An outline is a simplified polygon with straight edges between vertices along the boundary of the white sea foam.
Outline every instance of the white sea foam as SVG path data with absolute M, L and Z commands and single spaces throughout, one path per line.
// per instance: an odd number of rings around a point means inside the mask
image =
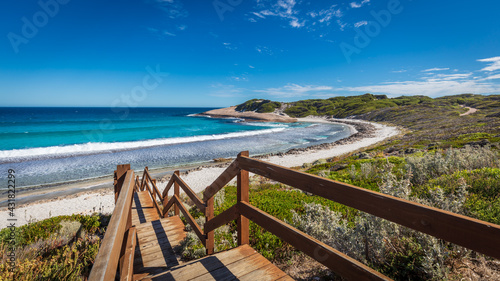
M 228 133 L 224 134 L 206 135 L 187 137 L 168 138 L 147 140 L 143 141 L 103 143 L 91 143 L 60 146 L 56 146 L 24 149 L 6 150 L 0 151 L 0 162 L 6 162 L 20 160 L 25 161 L 31 159 L 47 158 L 89 154 L 102 153 L 107 153 L 117 151 L 130 150 L 158 146 L 176 144 L 207 141 L 216 140 L 220 140 L 232 138 L 245 137 L 274 133 L 286 130 L 286 128 L 274 128 L 269 129 Z

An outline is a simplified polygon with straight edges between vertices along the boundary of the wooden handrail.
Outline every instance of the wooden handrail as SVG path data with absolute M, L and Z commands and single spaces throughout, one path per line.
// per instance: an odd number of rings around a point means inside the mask
M 178 183 L 179 185 L 188 196 L 193 202 L 199 208 L 201 212 L 204 212 L 205 208 L 205 204 L 188 185 L 177 175 L 175 174 L 173 174 L 172 178 L 174 178 L 174 181 Z
M 290 169 L 244 156 L 239 156 L 237 160 L 241 168 L 249 171 L 331 200 L 357 209 L 402 225 L 473 250 L 495 258 L 500 258 L 500 226 L 413 202 L 377 192 Z
M 207 187 L 203 193 L 205 201 L 206 201 L 211 198 L 228 183 L 235 177 L 237 176 L 240 171 L 239 164 L 238 166 L 238 161 L 233 161 L 230 165 L 212 184 Z
M 173 206 L 178 206 L 180 210 L 183 214 L 186 219 L 186 220 L 191 226 L 195 233 L 201 241 L 204 246 L 205 246 L 206 241 L 205 236 L 201 228 L 197 223 L 195 219 L 194 219 L 186 208 L 182 203 L 180 199 L 177 195 L 173 195 L 173 196 L 169 201 L 164 211 L 167 212 Z
M 240 202 L 236 204 L 238 212 L 290 244 L 342 276 L 350 280 L 391 280 L 391 279 L 363 264 L 355 259 L 351 258 L 335 249 L 320 241 L 281 221 L 261 210 L 253 206 L 246 202 Z
M 128 231 L 125 249 L 124 254 L 120 262 L 120 274 L 121 280 L 128 281 L 133 281 L 133 266 L 135 254 L 136 243 L 137 231 L 135 227 L 131 227 Z
M 205 233 L 210 232 L 228 223 L 235 220 L 239 217 L 240 213 L 239 215 L 236 204 L 224 211 L 212 219 L 206 222 L 205 226 L 204 227 Z
M 91 271 L 89 278 L 90 281 L 95 281 L 100 280 L 104 281 L 109 280 L 114 280 L 118 268 L 119 260 L 125 233 L 130 216 L 134 185 L 134 170 L 128 170 L 125 175 L 118 198 L 103 240 Z
M 168 192 L 174 183 L 174 179 L 173 176 L 172 176 L 166 186 L 162 194 L 162 197 L 165 198 L 168 196 Z

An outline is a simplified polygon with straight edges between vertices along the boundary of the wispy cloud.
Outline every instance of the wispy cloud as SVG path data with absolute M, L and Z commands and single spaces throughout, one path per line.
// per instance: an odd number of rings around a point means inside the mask
M 259 46 L 261 45 L 257 46 L 256 45 L 255 50 L 259 53 L 268 55 L 272 55 L 274 54 L 273 49 L 272 51 L 269 47 L 263 46 Z
M 265 93 L 273 96 L 286 97 L 298 97 L 302 96 L 317 97 L 322 97 L 331 96 L 348 93 L 370 93 L 385 94 L 390 96 L 413 95 L 424 95 L 432 97 L 467 93 L 482 94 L 496 94 L 500 93 L 500 84 L 496 80 L 500 80 L 500 74 L 488 75 L 490 76 L 475 75 L 485 71 L 489 72 L 500 69 L 500 66 L 495 66 L 495 63 L 500 62 L 500 57 L 486 59 L 479 61 L 491 64 L 487 67 L 473 72 L 462 72 L 454 71 L 451 73 L 434 73 L 432 72 L 449 70 L 449 68 L 440 68 L 428 69 L 421 72 L 419 77 L 415 79 L 403 81 L 394 81 L 361 86 L 349 87 L 334 87 L 326 85 L 320 86 L 291 84 L 278 88 L 270 88 L 263 90 L 258 90 L 255 92 Z M 404 69 L 392 72 L 397 73 L 408 72 Z
M 500 79 L 500 74 L 495 75 L 489 76 L 483 79 L 484 80 L 493 80 Z
M 329 86 L 324 86 L 306 85 L 302 86 L 297 84 L 288 84 L 284 86 L 277 88 L 270 88 L 262 90 L 255 90 L 255 92 L 268 94 L 268 95 L 286 98 L 289 97 L 297 97 L 310 95 L 332 90 L 333 88 Z
M 227 42 L 223 42 L 225 43 L 222 43 L 225 48 L 229 50 L 233 50 L 231 51 L 238 49 L 238 47 L 233 45 L 233 44 Z
M 364 5 L 370 2 L 370 0 L 364 0 L 358 3 L 356 2 L 351 2 L 350 4 L 351 8 L 360 8 Z
M 241 96 L 244 91 L 244 89 L 236 87 L 235 85 L 217 83 L 211 85 L 212 90 L 210 93 L 211 96 L 226 98 L 236 97 L 237 96 Z
M 496 57 L 481 59 L 477 60 L 480 62 L 485 62 L 489 63 L 489 65 L 481 70 L 482 71 L 490 71 L 488 72 L 499 70 L 500 68 L 500 56 Z
M 299 28 L 306 27 L 311 28 L 316 25 L 329 25 L 337 19 L 343 16 L 342 11 L 335 5 L 330 5 L 322 9 L 315 9 L 311 10 L 310 7 L 306 7 L 311 4 L 309 3 L 296 2 L 295 0 L 278 0 L 277 2 L 265 1 L 258 1 L 257 11 L 249 13 L 249 20 L 253 22 L 266 19 L 269 17 L 275 17 L 280 18 L 286 21 L 288 26 L 295 28 Z M 304 4 L 298 9 L 298 3 Z
M 353 25 L 357 28 L 362 27 L 360 26 L 368 25 L 368 22 L 366 21 L 360 21 L 356 23 Z
M 159 8 L 165 12 L 169 18 L 174 19 L 184 18 L 188 16 L 189 15 L 188 11 L 184 8 L 180 0 L 148 0 L 148 2 L 152 2 L 153 3 Z
M 408 71 L 404 69 L 399 70 L 391 71 L 394 73 L 404 73 Z
M 278 1 L 258 12 L 252 12 L 252 14 L 258 18 L 263 19 L 270 17 L 278 17 L 284 19 L 288 22 L 290 26 L 298 28 L 304 26 L 304 21 L 300 21 L 298 17 L 297 18 L 298 11 L 294 9 L 296 4 L 295 0 L 278 0 Z
M 431 69 L 422 70 L 422 72 L 428 72 L 441 71 L 445 71 L 451 69 L 449 68 L 429 68 Z

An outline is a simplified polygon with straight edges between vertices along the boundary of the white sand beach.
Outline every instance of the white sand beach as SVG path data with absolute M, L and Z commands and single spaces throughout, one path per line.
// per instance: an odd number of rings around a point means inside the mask
M 36 202 L 21 206 L 16 206 L 14 212 L 15 216 L 11 217 L 8 210 L 4 210 L 0 211 L 1 228 L 6 227 L 10 223 L 8 219 L 16 218 L 16 226 L 20 226 L 33 221 L 37 221 L 60 215 L 83 214 L 91 214 L 95 212 L 112 213 L 114 206 L 114 199 L 112 187 L 108 190 L 101 190 L 60 198 L 55 198 L 49 201 L 40 202 Z M 375 129 L 373 136 L 369 136 L 325 149 L 311 149 L 295 154 L 287 154 L 280 156 L 275 155 L 267 158 L 262 158 L 262 160 L 287 167 L 301 166 L 305 163 L 311 163 L 319 159 L 329 158 L 342 155 L 375 144 L 398 134 L 399 130 L 394 127 L 359 120 L 347 119 L 337 119 L 333 121 L 341 122 L 346 121 L 350 123 L 367 123 L 373 125 Z M 182 176 L 184 180 L 195 192 L 199 192 L 203 190 L 215 180 L 225 169 L 220 167 L 209 167 L 198 170 L 193 170 Z M 297 119 L 298 121 L 309 122 L 331 122 L 323 118 L 315 117 Z M 158 186 L 161 192 L 165 188 L 166 181 L 159 181 Z M 349 126 L 354 133 L 356 130 L 353 126 Z M 135 171 L 140 175 L 143 171 Z

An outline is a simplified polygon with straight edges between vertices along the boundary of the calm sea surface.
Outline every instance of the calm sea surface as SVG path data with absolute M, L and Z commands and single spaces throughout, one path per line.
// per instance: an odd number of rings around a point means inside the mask
M 6 179 L 8 169 L 16 170 L 16 187 L 23 187 L 65 182 L 111 175 L 118 164 L 130 163 L 133 169 L 140 170 L 147 166 L 151 168 L 170 167 L 204 162 L 221 157 L 235 157 L 240 151 L 249 150 L 251 155 L 275 152 L 283 152 L 293 148 L 304 147 L 338 140 L 349 136 L 349 129 L 343 125 L 300 123 L 250 123 L 237 119 L 221 119 L 191 116 L 194 114 L 206 111 L 212 108 L 83 108 L 0 108 L 0 178 Z

